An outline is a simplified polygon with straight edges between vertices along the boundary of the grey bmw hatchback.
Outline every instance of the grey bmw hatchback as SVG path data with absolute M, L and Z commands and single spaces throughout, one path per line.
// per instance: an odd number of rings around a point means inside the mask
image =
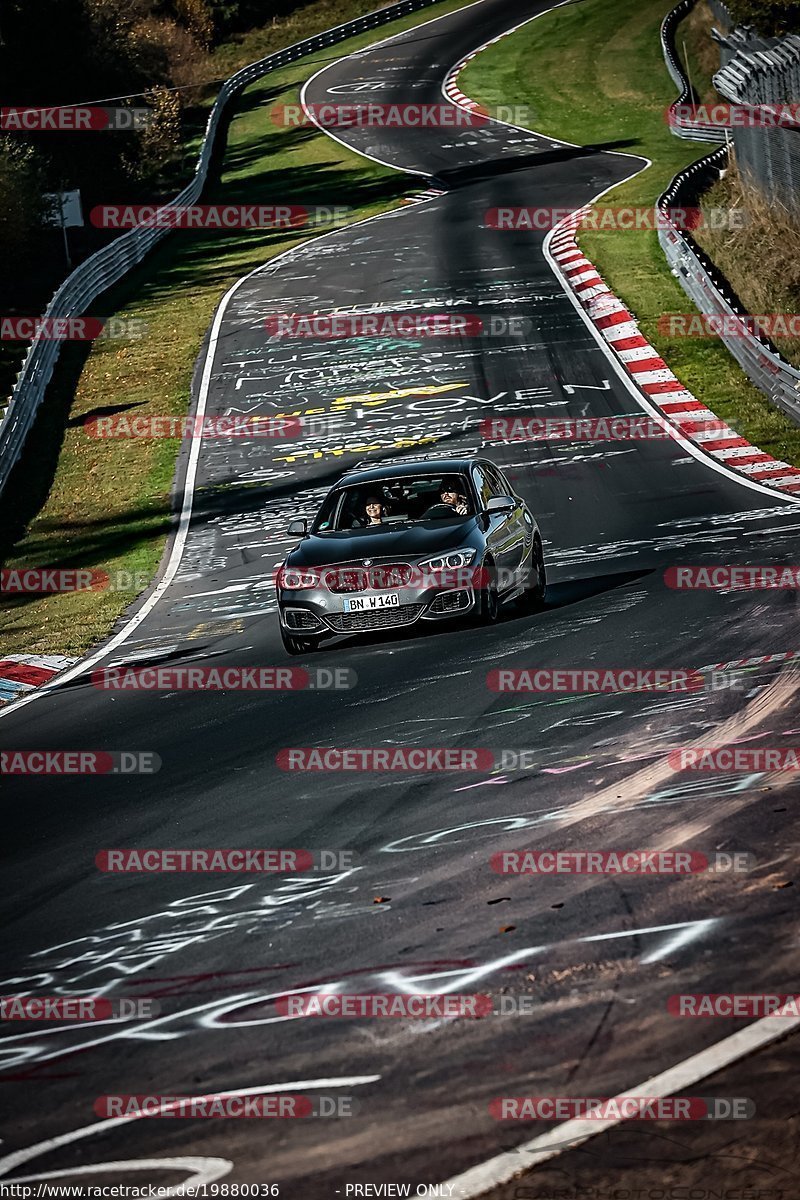
M 534 516 L 497 465 L 483 458 L 415 458 L 394 459 L 379 465 L 361 464 L 345 473 L 326 496 L 312 524 L 301 518 L 290 523 L 287 533 L 301 537 L 277 572 L 276 585 L 281 634 L 287 652 L 293 655 L 315 650 L 323 638 L 410 626 L 419 621 L 438 621 L 466 617 L 488 624 L 498 621 L 501 605 L 514 599 L 531 612 L 544 603 L 546 580 L 541 534 Z

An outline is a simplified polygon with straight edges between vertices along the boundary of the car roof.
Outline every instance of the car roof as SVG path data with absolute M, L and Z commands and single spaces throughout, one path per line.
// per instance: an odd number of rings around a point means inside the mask
M 363 482 L 378 481 L 383 478 L 419 475 L 420 473 L 443 474 L 452 474 L 469 471 L 472 466 L 484 461 L 473 457 L 445 457 L 429 458 L 422 457 L 413 459 L 389 459 L 370 467 L 359 464 L 345 472 L 335 486 L 358 484 Z

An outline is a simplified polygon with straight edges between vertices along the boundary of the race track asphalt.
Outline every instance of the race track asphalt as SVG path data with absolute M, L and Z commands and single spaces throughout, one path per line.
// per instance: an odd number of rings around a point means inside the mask
M 102 691 L 84 675 L 0 719 L 0 748 L 152 750 L 163 763 L 152 777 L 4 778 L 7 911 L 3 992 L 157 997 L 163 1015 L 127 1025 L 4 1029 L 3 1170 L 15 1177 L 55 1171 L 64 1182 L 178 1183 L 186 1178 L 280 1185 L 282 1197 L 332 1198 L 364 1183 L 434 1184 L 546 1130 L 545 1123 L 495 1122 L 487 1107 L 497 1095 L 615 1095 L 717 1042 L 747 1022 L 674 1019 L 665 1008 L 671 993 L 791 991 L 799 960 L 792 879 L 797 837 L 792 773 L 676 773 L 666 760 L 673 746 L 735 742 L 786 747 L 800 732 L 797 676 L 791 664 L 764 664 L 749 671 L 740 690 L 614 695 L 500 695 L 486 687 L 493 667 L 688 669 L 798 649 L 795 592 L 673 591 L 663 575 L 673 565 L 792 563 L 800 524 L 796 505 L 744 484 L 674 441 L 482 444 L 480 419 L 507 412 L 566 417 L 642 413 L 552 272 L 539 233 L 488 229 L 485 214 L 497 206 L 577 207 L 644 165 L 633 146 L 573 147 L 491 122 L 473 129 L 338 129 L 353 148 L 420 175 L 442 195 L 317 239 L 259 270 L 237 287 L 199 361 L 193 403 L 211 414 L 324 416 L 326 429 L 295 439 L 204 440 L 199 448 L 192 515 L 177 577 L 135 630 L 100 665 L 128 661 L 225 666 L 286 665 L 276 619 L 272 574 L 289 547 L 287 520 L 310 514 L 345 465 L 430 448 L 487 453 L 510 474 L 541 522 L 550 583 L 546 611 L 525 617 L 510 608 L 495 628 L 436 627 L 333 642 L 292 665 L 354 670 L 355 688 L 282 693 Z M 760 1088 L 744 1162 L 720 1149 L 743 1135 L 732 1124 L 650 1130 L 604 1135 L 589 1174 L 619 1186 L 640 1178 L 663 1157 L 659 1139 L 686 1149 L 676 1182 L 786 1187 L 799 1162 L 773 1123 L 792 1106 L 787 1042 L 761 1052 L 775 1068 Z M 547 6 L 485 0 L 328 66 L 306 88 L 306 104 L 372 99 L 443 104 L 442 80 L 462 55 Z M 101 1094 L 201 1094 L 272 1086 L 354 1098 L 355 1115 L 294 1121 L 138 1119 L 102 1125 L 92 1107 Z M 526 319 L 526 334 L 391 341 L 268 339 L 266 316 L 375 305 Z M 490 855 L 517 848 L 746 850 L 756 863 L 746 875 L 517 877 L 493 873 Z M 306 875 L 104 875 L 93 860 L 104 847 L 303 847 L 353 852 L 350 866 Z M 533 1011 L 474 1020 L 314 1020 L 282 1017 L 276 996 L 324 984 L 344 991 L 489 993 L 498 1007 L 527 996 Z M 282 772 L 276 755 L 291 747 L 438 746 L 528 751 L 527 767 L 466 775 Z M 746 1070 L 730 1086 L 698 1085 L 693 1094 L 749 1095 Z M 565 1155 L 556 1178 L 565 1189 L 579 1177 Z

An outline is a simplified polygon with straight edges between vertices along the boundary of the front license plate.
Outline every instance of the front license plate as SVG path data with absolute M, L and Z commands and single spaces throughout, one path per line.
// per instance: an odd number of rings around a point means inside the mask
M 348 598 L 343 601 L 343 612 L 368 611 L 399 606 L 399 597 L 395 592 L 387 595 Z

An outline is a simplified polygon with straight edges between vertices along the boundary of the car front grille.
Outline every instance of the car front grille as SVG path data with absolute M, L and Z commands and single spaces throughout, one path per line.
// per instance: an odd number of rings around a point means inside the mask
M 368 568 L 361 565 L 333 566 L 323 569 L 323 581 L 332 593 L 337 594 L 360 592 L 370 590 L 389 590 L 407 585 L 413 579 L 414 570 L 409 564 L 401 563 L 373 564 Z
M 323 574 L 323 581 L 331 592 L 338 594 L 366 591 L 369 585 L 367 569 L 352 567 L 342 568 L 330 567 Z
M 334 631 L 340 633 L 369 631 L 396 627 L 409 624 L 416 620 L 424 608 L 424 604 L 413 604 L 398 607 L 352 613 L 326 614 L 325 620 Z

